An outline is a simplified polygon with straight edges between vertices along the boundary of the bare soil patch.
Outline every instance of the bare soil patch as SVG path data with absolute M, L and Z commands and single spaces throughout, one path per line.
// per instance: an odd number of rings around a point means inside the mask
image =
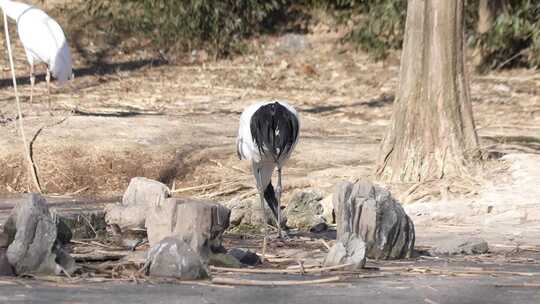
M 37 104 L 24 103 L 27 136 L 37 135 L 33 145 L 34 156 L 45 191 L 49 193 L 78 193 L 82 195 L 108 195 L 121 193 L 131 177 L 139 175 L 159 179 L 176 188 L 222 183 L 191 194 L 210 195 L 240 186 L 230 181 L 238 179 L 250 185 L 248 165 L 235 160 L 234 147 L 238 116 L 245 106 L 257 99 L 274 98 L 290 100 L 300 110 L 302 121 L 301 142 L 286 171 L 286 185 L 293 188 L 316 187 L 330 191 L 335 181 L 342 179 L 370 178 L 378 152 L 378 145 L 389 120 L 399 67 L 396 55 L 385 62 L 372 62 L 366 55 L 338 42 L 339 32 L 318 32 L 305 36 L 313 46 L 300 52 L 288 53 L 278 48 L 281 37 L 266 37 L 254 42 L 257 48 L 249 55 L 226 60 L 153 66 L 151 54 L 138 55 L 131 67 L 115 57 L 110 63 L 112 68 L 101 74 L 85 74 L 84 60 L 76 52 L 76 78 L 71 87 L 58 88 L 53 96 L 53 117 L 47 110 L 44 83 L 38 83 Z M 539 95 L 540 78 L 534 70 L 512 70 L 482 76 L 474 74 L 471 81 L 475 117 L 484 148 L 496 154 L 511 151 L 538 153 Z M 21 162 L 22 150 L 16 126 L 13 94 L 6 74 L 0 93 L 0 128 L 5 135 L 0 140 L 0 160 L 4 169 L 0 174 L 0 192 L 19 192 L 27 189 L 26 175 Z M 18 45 L 15 49 L 20 79 L 25 80 L 26 68 L 23 50 Z M 396 191 L 407 191 L 411 185 L 396 185 Z M 22 80 L 21 91 L 26 95 L 29 88 Z

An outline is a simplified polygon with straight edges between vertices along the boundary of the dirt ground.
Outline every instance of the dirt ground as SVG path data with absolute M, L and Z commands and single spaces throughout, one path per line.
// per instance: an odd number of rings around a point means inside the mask
M 241 192 L 251 185 L 248 164 L 237 161 L 235 153 L 235 140 L 238 118 L 243 108 L 255 100 L 273 98 L 289 100 L 301 113 L 301 141 L 285 171 L 286 185 L 293 188 L 316 187 L 329 192 L 336 181 L 342 179 L 371 178 L 380 140 L 389 121 L 399 68 L 396 55 L 384 62 L 371 62 L 367 55 L 337 42 L 340 33 L 322 31 L 302 38 L 308 40 L 311 47 L 290 52 L 282 45 L 283 37 L 262 38 L 254 43 L 254 50 L 251 55 L 225 60 L 187 63 L 169 64 L 149 58 L 130 58 L 127 62 L 114 58 L 107 68 L 85 67 L 82 58 L 75 53 L 76 78 L 70 86 L 57 89 L 51 98 L 52 107 L 49 112 L 44 82 L 39 82 L 35 104 L 28 104 L 29 85 L 25 77 L 27 70 L 22 49 L 16 48 L 19 88 L 23 97 L 23 110 L 26 135 L 32 142 L 32 149 L 42 186 L 46 193 L 72 193 L 103 196 L 117 194 L 123 190 L 132 176 L 142 175 L 161 180 L 177 189 L 219 182 L 223 183 L 191 194 L 216 196 Z M 538 153 L 540 78 L 536 70 L 512 70 L 482 76 L 473 74 L 471 78 L 475 117 L 483 148 L 492 153 L 518 152 Z M 26 171 L 22 170 L 22 147 L 17 127 L 15 104 L 7 70 L 0 84 L 0 129 L 5 135 L 0 140 L 0 162 L 5 169 L 0 172 L 0 192 L 13 193 L 27 190 Z
M 240 196 L 254 195 L 249 163 L 237 160 L 234 143 L 241 110 L 255 100 L 274 98 L 288 100 L 298 109 L 301 116 L 301 140 L 284 172 L 285 203 L 295 189 L 317 188 L 329 197 L 336 182 L 343 180 L 372 179 L 380 141 L 389 122 L 398 81 L 399 59 L 396 53 L 384 62 L 372 62 L 367 54 L 339 42 L 340 33 L 320 26 L 311 34 L 299 37 L 309 42 L 308 48 L 292 49 L 283 37 L 265 37 L 252 41 L 250 55 L 215 61 L 205 58 L 203 51 L 170 64 L 146 52 L 112 54 L 107 63 L 99 66 L 88 65 L 80 53 L 74 52 L 76 78 L 69 86 L 54 89 L 49 109 L 43 71 L 39 75 L 34 105 L 28 102 L 29 84 L 24 53 L 18 44 L 15 48 L 17 75 L 22 100 L 26 136 L 31 142 L 33 156 L 44 192 L 50 196 L 62 195 L 92 199 L 120 196 L 133 176 L 144 176 L 161 180 L 181 195 L 224 201 Z M 482 167 L 474 170 L 469 178 L 444 184 L 385 184 L 402 201 L 417 224 L 418 245 L 429 245 L 438 239 L 454 235 L 479 235 L 488 239 L 493 250 L 504 256 L 518 246 L 527 247 L 535 252 L 540 244 L 540 217 L 533 211 L 540 208 L 539 195 L 522 196 L 540 187 L 540 174 L 522 177 L 540 167 L 540 78 L 539 71 L 518 69 L 479 75 L 471 72 L 471 89 L 475 119 L 482 147 L 493 157 Z M 17 120 L 15 102 L 7 61 L 4 60 L 0 91 L 0 193 L 4 197 L 29 190 Z M 475 303 L 485 295 L 506 294 L 499 303 L 528 303 L 539 296 L 537 289 L 513 288 L 509 297 L 506 289 L 493 287 L 497 280 L 488 275 L 469 280 L 461 277 L 436 280 L 434 284 L 456 296 L 451 284 L 457 284 L 474 293 L 477 286 L 483 286 L 471 299 L 464 293 L 454 300 L 439 303 Z M 331 293 L 337 296 L 352 292 L 359 298 L 342 298 L 344 303 L 361 298 L 367 293 L 374 297 L 387 294 L 380 304 L 402 297 L 400 285 L 413 303 L 425 301 L 406 277 L 393 282 L 397 285 L 388 290 L 384 279 L 365 284 L 353 283 L 354 288 L 334 287 Z M 37 300 L 42 288 L 52 301 L 60 296 L 58 286 L 45 286 L 39 283 L 2 287 L 0 301 Z M 190 290 L 197 296 L 209 292 L 213 294 L 206 303 L 216 303 L 216 287 L 204 287 L 199 292 L 187 287 L 161 286 L 146 286 L 148 299 L 164 302 L 173 298 L 152 298 L 156 294 Z M 102 288 L 133 290 L 130 285 L 112 284 L 105 286 L 84 286 L 71 300 L 78 303 L 85 294 L 90 298 L 103 292 Z M 273 291 L 252 288 L 250 295 L 256 298 L 264 297 Z M 509 153 L 526 157 L 524 162 L 498 158 Z M 416 283 L 427 284 L 431 278 L 422 276 Z M 296 291 L 292 289 L 279 294 L 283 298 Z M 539 266 L 523 263 L 519 267 L 531 267 L 537 270 Z M 491 216 L 499 216 L 490 222 L 484 219 Z M 312 301 L 305 297 L 297 303 Z
M 47 282 L 24 282 L 14 283 L 8 286 L 0 286 L 0 302 L 9 303 L 103 303 L 103 299 L 107 299 L 107 303 L 187 303 L 191 304 L 208 303 L 234 304 L 239 303 L 286 303 L 297 304 L 320 303 L 363 303 L 382 304 L 405 303 L 423 303 L 474 304 L 479 303 L 502 304 L 524 304 L 539 303 L 540 297 L 537 287 L 519 287 L 527 278 L 468 277 L 417 275 L 399 278 L 370 279 L 354 283 L 349 282 L 314 286 L 293 286 L 284 288 L 237 286 L 239 287 L 203 286 L 188 284 L 139 284 L 120 282 L 113 283 L 75 284 L 65 285 Z

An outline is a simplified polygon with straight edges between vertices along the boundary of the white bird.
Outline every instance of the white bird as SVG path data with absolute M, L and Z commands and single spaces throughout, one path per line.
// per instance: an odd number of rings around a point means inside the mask
M 281 235 L 281 198 L 282 188 L 281 181 L 282 167 L 290 157 L 298 141 L 300 125 L 297 111 L 284 101 L 268 101 L 254 104 L 246 108 L 241 115 L 237 140 L 237 153 L 239 158 L 252 161 L 252 168 L 260 198 L 261 208 L 265 222 L 264 227 L 263 258 L 266 248 L 267 234 L 266 223 L 267 219 L 264 207 L 265 199 L 276 220 L 279 238 Z M 277 168 L 277 186 L 275 192 L 271 182 L 273 172 Z
M 33 89 L 35 84 L 34 65 L 39 63 L 43 63 L 47 65 L 46 81 L 49 98 L 49 108 L 50 106 L 50 81 L 51 73 L 58 81 L 61 86 L 63 84 L 73 77 L 71 56 L 69 46 L 63 31 L 59 24 L 40 9 L 30 5 L 18 2 L 7 0 L 0 0 L 0 6 L 7 16 L 17 23 L 18 35 L 25 50 L 26 56 L 30 66 L 30 78 L 31 86 L 30 101 L 32 102 Z

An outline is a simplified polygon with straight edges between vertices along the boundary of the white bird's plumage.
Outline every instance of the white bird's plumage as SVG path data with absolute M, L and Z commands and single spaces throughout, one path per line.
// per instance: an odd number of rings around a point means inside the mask
M 297 111 L 287 103 L 282 101 L 267 101 L 253 104 L 244 110 L 240 118 L 237 142 L 237 153 L 240 159 L 250 160 L 259 193 L 263 218 L 267 219 L 264 210 L 264 202 L 266 202 L 275 216 L 279 238 L 281 236 L 281 199 L 282 187 L 281 183 L 282 167 L 290 157 L 297 143 L 299 134 L 300 124 Z M 277 168 L 277 188 L 273 188 L 271 179 L 273 172 Z M 266 248 L 267 230 L 263 224 L 264 233 L 263 250 L 263 259 Z
M 6 0 L 0 0 L 0 6 L 5 12 L 7 16 L 16 21 L 20 40 L 25 50 L 29 64 L 32 66 L 38 63 L 43 63 L 47 64 L 48 68 L 61 85 L 72 77 L 72 63 L 70 50 L 64 32 L 58 23 L 41 10 L 33 6 L 18 2 Z
M 274 160 L 260 154 L 259 150 L 253 139 L 250 127 L 252 118 L 255 112 L 262 106 L 276 102 L 276 101 L 264 101 L 255 103 L 247 107 L 242 113 L 240 118 L 239 129 L 237 140 L 237 147 L 240 158 L 250 160 L 256 163 L 274 162 Z M 286 102 L 282 101 L 277 101 L 280 104 L 289 110 L 294 116 L 298 117 L 297 111 L 290 105 Z M 290 156 L 290 152 L 282 155 L 279 161 L 284 164 Z M 295 148 L 293 147 L 291 151 Z
M 251 132 L 251 121 L 254 114 L 260 107 L 276 102 L 276 101 L 263 101 L 255 103 L 247 107 L 242 113 L 240 118 L 238 135 L 237 140 L 237 150 L 239 158 L 252 161 L 253 169 L 258 171 L 260 174 L 260 180 L 256 181 L 261 184 L 257 186 L 265 189 L 270 184 L 272 175 L 277 165 L 273 159 L 267 156 L 261 154 L 259 148 L 254 141 L 254 138 Z M 296 140 L 289 153 L 282 154 L 278 161 L 280 166 L 284 165 L 289 158 L 297 142 Z M 286 102 L 282 101 L 277 101 L 277 102 L 289 110 L 294 116 L 298 117 L 297 111 L 290 105 Z

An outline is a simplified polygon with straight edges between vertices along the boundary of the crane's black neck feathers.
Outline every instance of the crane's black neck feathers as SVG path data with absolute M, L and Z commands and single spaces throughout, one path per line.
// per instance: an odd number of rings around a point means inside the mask
M 260 154 L 271 158 L 276 162 L 280 160 L 283 155 L 288 155 L 293 148 L 297 140 L 299 129 L 299 121 L 295 114 L 278 102 L 274 102 L 262 106 L 256 110 L 251 119 L 250 126 L 250 130 L 254 141 L 258 149 Z
M 264 191 L 264 198 L 266 202 L 273 214 L 275 218 L 277 224 L 278 214 L 278 205 L 277 198 L 271 182 L 266 188 Z
M 278 205 L 277 198 L 271 182 L 266 188 L 264 192 L 264 198 L 272 213 L 274 217 L 276 225 L 278 222 Z M 282 229 L 288 230 L 289 229 L 286 224 L 286 223 L 287 222 L 282 219 L 281 223 L 278 225 L 280 225 Z M 284 212 L 281 209 L 280 212 Z

